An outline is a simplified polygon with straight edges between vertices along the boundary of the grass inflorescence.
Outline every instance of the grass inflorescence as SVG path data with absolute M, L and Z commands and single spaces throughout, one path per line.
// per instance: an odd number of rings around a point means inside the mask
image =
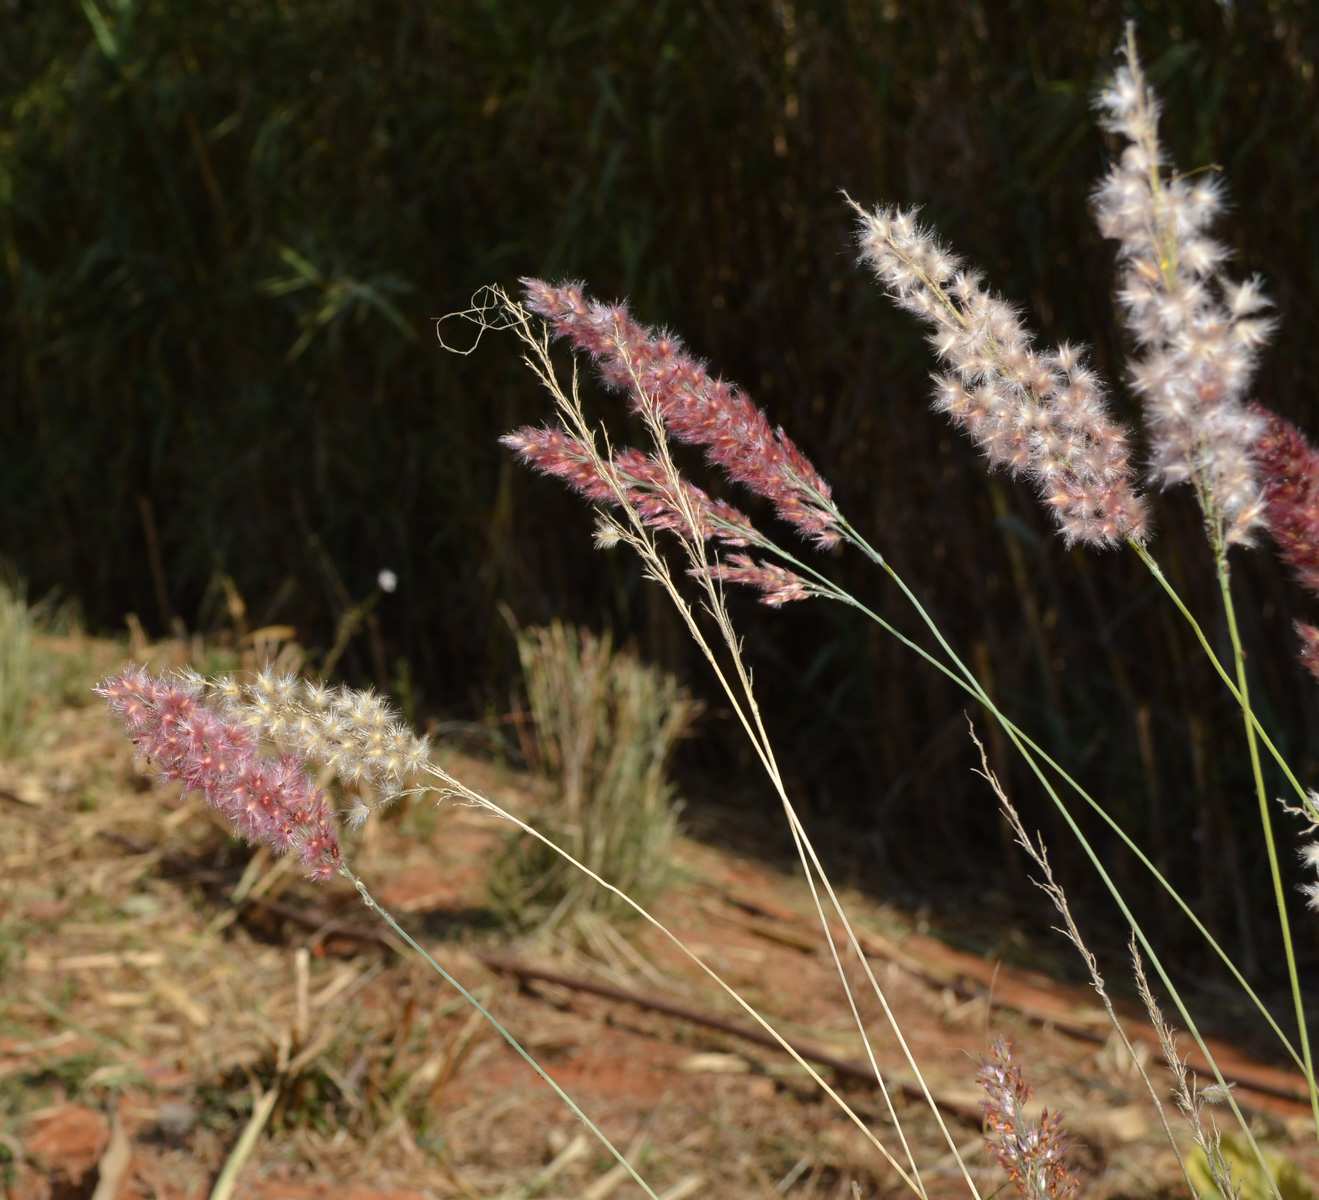
M 1097 101 L 1106 128 L 1123 142 L 1092 200 L 1099 230 L 1117 243 L 1119 309 L 1132 346 L 1126 377 L 1143 406 L 1148 465 L 1141 470 L 1136 435 L 1109 412 L 1110 387 L 1073 343 L 1041 351 L 1022 316 L 905 208 L 855 209 L 862 256 L 890 298 L 923 321 L 946 373 L 935 378 L 934 407 L 969 434 L 991 465 L 1030 479 L 1068 549 L 1124 552 L 1148 572 L 1205 652 L 1241 719 L 1241 774 L 1252 784 L 1278 939 L 1293 1006 L 1286 1021 L 1261 1000 L 1257 966 L 1236 962 L 1144 846 L 996 696 L 981 656 L 961 650 L 884 544 L 884 528 L 868 533 L 814 459 L 742 388 L 723 379 L 671 333 L 641 322 L 626 304 L 593 299 L 582 284 L 524 278 L 519 298 L 491 286 L 460 316 L 517 338 L 525 363 L 550 398 L 550 421 L 507 433 L 502 442 L 537 472 L 562 481 L 593 505 L 597 549 L 632 552 L 696 647 L 780 808 L 794 847 L 865 1077 L 878 1087 L 877 1120 L 865 1121 L 753 1003 L 648 911 L 661 892 L 676 815 L 665 763 L 696 709 L 678 682 L 587 633 L 559 623 L 518 636 L 530 715 L 529 757 L 551 784 L 551 808 L 541 819 L 520 815 L 458 779 L 379 695 L 263 671 L 254 680 L 125 670 L 98 688 L 157 777 L 199 794 L 261 852 L 294 853 L 313 882 L 346 881 L 374 914 L 493 1029 L 617 1160 L 613 1169 L 659 1200 L 641 1172 L 643 1136 L 623 1152 L 493 1010 L 390 913 L 356 871 L 341 834 L 333 794 L 350 801 L 349 824 L 361 824 L 395 798 L 431 793 L 514 825 L 519 839 L 497 873 L 496 897 L 507 914 L 552 927 L 571 913 L 637 914 L 665 937 L 796 1060 L 881 1157 L 894 1182 L 923 1199 L 944 1165 L 977 1198 L 983 1181 L 957 1137 L 892 991 L 811 839 L 762 706 L 732 594 L 745 587 L 774 609 L 827 599 L 868 620 L 956 687 L 995 724 L 997 743 L 1057 813 L 1056 825 L 1128 926 L 1134 979 L 1177 1086 L 1174 1095 L 1202 1158 L 1184 1155 L 1143 1057 L 1125 1031 L 1040 835 L 1030 835 L 982 750 L 983 775 L 1085 964 L 1122 1052 L 1144 1083 L 1188 1187 L 1201 1160 L 1224 1196 L 1235 1190 L 1225 1138 L 1203 1103 L 1208 1096 L 1235 1125 L 1251 1176 L 1281 1198 L 1284 1164 L 1264 1146 L 1266 1128 L 1249 1118 L 1206 1034 L 1185 976 L 1090 825 L 1099 818 L 1193 926 L 1205 956 L 1221 962 L 1301 1075 L 1319 1139 L 1319 1101 L 1292 910 L 1265 762 L 1295 791 L 1286 812 L 1319 821 L 1319 811 L 1253 702 L 1232 569 L 1273 525 L 1294 567 L 1302 557 L 1308 476 L 1319 459 L 1247 398 L 1263 346 L 1275 330 L 1258 281 L 1234 282 L 1208 227 L 1221 210 L 1222 184 L 1179 174 L 1161 145 L 1157 106 L 1129 27 L 1124 61 Z M 988 1150 L 1026 1200 L 1070 1200 L 1081 1184 L 1066 1160 L 1061 1116 L 1027 1114 L 1030 1089 L 1001 1041 L 980 1070 Z M 1215 646 L 1154 555 L 1142 478 L 1155 486 L 1191 485 L 1216 578 L 1224 649 Z M 847 555 L 869 568 L 922 632 L 919 642 L 837 579 L 822 550 Z M 293 1061 L 283 1047 L 269 1089 L 254 1088 L 252 1115 L 220 1178 L 232 1181 L 270 1117 Z M 332 286 L 291 352 L 296 359 L 350 295 L 397 316 L 381 298 Z M 583 367 L 626 405 L 626 422 L 594 419 L 582 396 Z M 910 1131 L 893 1095 L 919 1103 L 941 1142 L 937 1163 Z M 1196 1048 L 1207 1083 L 1188 1075 L 1165 1003 Z M 698 447 L 718 482 L 711 488 L 691 482 L 684 447 Z M 284 256 L 307 282 L 328 283 L 297 255 Z

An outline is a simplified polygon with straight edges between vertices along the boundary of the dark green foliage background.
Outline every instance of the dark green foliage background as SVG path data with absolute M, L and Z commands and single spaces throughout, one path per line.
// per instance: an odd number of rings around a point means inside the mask
M 13 0 L 0 13 L 0 549 L 40 592 L 57 586 L 79 597 L 94 627 L 116 629 L 130 610 L 154 627 L 214 628 L 225 622 L 221 577 L 231 576 L 256 621 L 291 621 L 307 643 L 328 645 L 342 611 L 333 577 L 358 601 L 388 565 L 402 582 L 377 610 L 389 662 L 406 659 L 427 711 L 468 717 L 506 704 L 516 659 L 499 600 L 527 624 L 554 616 L 612 626 L 714 699 L 713 683 L 631 561 L 591 550 L 584 505 L 509 463 L 497 435 L 546 412 L 510 341 L 491 337 L 468 359 L 440 351 L 432 320 L 464 306 L 477 287 L 531 273 L 584 278 L 601 297 L 629 296 L 638 317 L 668 325 L 766 406 L 833 481 L 844 508 L 905 575 L 1003 699 L 1130 826 L 1249 963 L 1274 962 L 1266 878 L 1238 723 L 1185 632 L 1129 554 L 1066 553 L 1027 491 L 985 472 L 969 446 L 927 412 L 928 349 L 854 265 L 842 188 L 862 202 L 920 203 L 945 236 L 1027 312 L 1043 338 L 1088 340 L 1109 379 L 1122 379 L 1122 350 L 1110 303 L 1111 253 L 1091 227 L 1086 200 L 1108 151 L 1088 107 L 1130 17 L 1166 107 L 1165 140 L 1181 166 L 1221 165 L 1236 203 L 1226 231 L 1242 271 L 1264 273 L 1283 322 L 1258 391 L 1267 404 L 1315 429 L 1319 275 L 1319 19 L 1304 0 L 1123 4 L 1105 0 L 811 2 L 506 0 L 443 4 L 356 0 L 91 0 L 59 5 Z M 764 702 L 794 788 L 824 840 L 850 847 L 860 880 L 937 897 L 996 886 L 1026 897 L 1017 855 L 1004 844 L 965 736 L 963 698 L 849 613 L 795 606 L 775 614 L 739 600 Z M 1315 609 L 1258 553 L 1237 564 L 1242 606 L 1263 711 L 1310 780 L 1316 777 L 1313 687 L 1294 666 L 1289 621 Z M 1216 620 L 1208 553 L 1185 495 L 1161 498 L 1156 554 L 1211 626 Z M 693 813 L 706 786 L 770 803 L 734 727 L 714 715 L 691 755 Z M 1094 883 L 1029 780 L 991 739 L 991 751 L 1076 897 Z M 843 557 L 828 566 L 904 629 L 917 626 L 871 570 Z M 165 595 L 153 584 L 148 527 L 157 528 Z M 345 665 L 363 681 L 376 673 L 370 655 L 354 651 Z M 1119 877 L 1140 897 L 1145 884 L 1113 854 Z

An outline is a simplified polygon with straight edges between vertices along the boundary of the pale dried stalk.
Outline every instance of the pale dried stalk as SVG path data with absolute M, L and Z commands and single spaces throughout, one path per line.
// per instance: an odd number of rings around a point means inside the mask
M 655 542 L 653 530 L 629 500 L 626 483 L 619 478 L 604 430 L 597 431 L 607 447 L 603 454 L 597 448 L 597 432 L 586 419 L 580 402 L 575 365 L 571 388 L 565 392 L 550 361 L 548 334 L 535 335 L 528 311 L 494 287 L 487 293 L 503 301 L 497 326 L 514 330 L 528 349 L 523 358 L 553 398 L 563 427 L 591 456 L 597 479 L 608 484 L 614 495 L 613 507 L 626 515 L 626 524 L 611 512 L 597 510 L 597 541 L 606 544 L 626 543 L 639 553 L 648 576 L 664 588 L 718 679 L 778 795 L 803 862 L 819 918 L 828 936 L 828 922 L 814 879 L 818 877 L 889 1024 L 973 1196 L 979 1194 L 877 979 L 790 801 L 758 709 L 750 675 L 741 656 L 741 647 L 724 602 L 721 576 L 703 537 L 683 536 L 679 540 L 689 564 L 687 574 L 697 579 L 706 595 L 702 606 L 714 621 L 730 655 L 736 688 L 732 685 Z M 633 375 L 643 402 L 638 406 L 656 451 L 654 457 L 666 481 L 665 500 L 682 518 L 673 528 L 677 532 L 701 530 L 701 515 L 694 508 L 691 492 L 672 461 L 666 429 L 656 405 L 644 403 L 645 391 Z M 926 1195 L 914 1159 L 885 1088 L 883 1093 L 912 1170 L 909 1177 L 869 1132 L 870 1138 L 915 1192 Z M 826 938 L 876 1078 L 884 1081 L 847 981 L 832 935 Z M 491 307 L 479 304 L 471 310 L 479 316 Z
M 1204 1106 L 1207 1100 L 1221 1099 L 1222 1085 L 1214 1083 L 1209 1090 L 1199 1088 L 1197 1079 L 1187 1068 L 1185 1059 L 1178 1051 L 1175 1034 L 1165 1019 L 1148 983 L 1138 945 L 1133 937 L 1129 945 L 1138 990 L 1152 1024 L 1156 1031 L 1164 1058 L 1175 1078 L 1174 1099 L 1190 1126 L 1195 1143 L 1205 1156 L 1213 1180 L 1220 1193 L 1229 1200 L 1237 1200 L 1241 1188 L 1232 1181 L 1230 1167 L 1222 1151 L 1221 1134 L 1211 1116 L 1208 1132 L 1204 1123 Z M 1277 1186 L 1270 1176 L 1270 1182 L 1277 1192 Z M 1268 1171 L 1261 1157 L 1260 1163 Z
M 1187 1183 L 1194 1196 L 1195 1187 L 1168 1121 L 1165 1111 L 1147 1071 L 1116 1013 L 1095 957 L 1083 940 L 1075 923 L 1064 889 L 1054 878 L 1042 838 L 1036 841 L 1029 836 L 1020 817 L 988 763 L 986 752 L 972 725 L 970 735 L 980 755 L 981 769 L 977 772 L 989 783 L 1014 834 L 1015 839 L 1040 870 L 1042 877 L 1032 880 L 1049 898 L 1063 919 L 1065 927 L 1058 931 L 1065 934 L 1080 954 L 1088 970 L 1092 986 L 1098 995 L 1113 1026 L 1142 1080 Z
M 467 314 L 483 329 L 511 329 L 525 344 L 524 361 L 551 395 L 562 424 L 588 454 L 599 479 L 614 493 L 614 509 L 626 514 L 626 524 L 611 511 L 597 510 L 597 540 L 609 544 L 626 543 L 641 556 L 646 576 L 663 586 L 717 677 L 783 802 L 796 839 L 805 836 L 788 800 L 771 751 L 767 747 L 749 676 L 740 658 L 740 649 L 703 539 L 681 539 L 693 573 L 706 581 L 706 605 L 731 651 L 745 703 L 741 702 L 657 546 L 651 529 L 628 501 L 627 485 L 615 469 L 606 431 L 590 427 L 581 406 L 576 368 L 566 391 L 551 362 L 548 335 L 536 333 L 530 313 L 498 287 L 486 289 L 487 302 L 475 305 Z M 911 1167 L 909 1174 L 854 1112 L 744 999 L 635 901 L 599 877 L 533 829 L 433 766 L 430 773 L 445 783 L 442 794 L 481 806 L 509 820 L 610 890 L 671 940 L 803 1066 L 866 1136 L 908 1187 L 924 1198 L 926 1194 L 873 1054 L 870 1060 Z M 700 529 L 687 489 L 675 484 L 667 497 L 674 510 L 682 514 L 689 529 Z M 649 422 L 664 469 L 671 479 L 677 479 L 662 426 L 652 411 Z M 951 1148 L 957 1149 L 931 1097 L 929 1103 Z M 896 1022 L 880 992 L 880 999 L 899 1038 Z M 822 871 L 807 841 L 803 852 Z M 907 1050 L 909 1062 L 925 1089 L 923 1077 Z M 861 950 L 848 925 L 849 936 L 863 962 Z M 597 448 L 597 435 L 606 443 L 604 453 Z M 847 922 L 831 892 L 835 907 Z M 867 963 L 866 970 L 878 992 Z

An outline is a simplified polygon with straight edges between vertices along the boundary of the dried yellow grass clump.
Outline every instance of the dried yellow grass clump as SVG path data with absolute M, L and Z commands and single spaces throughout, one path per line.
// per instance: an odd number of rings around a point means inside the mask
M 532 723 L 527 755 L 548 784 L 552 800 L 543 821 L 546 833 L 577 860 L 645 906 L 664 889 L 671 875 L 671 853 L 679 806 L 666 770 L 675 744 L 690 726 L 700 707 L 674 677 L 640 661 L 632 652 L 614 650 L 608 633 L 601 637 L 557 623 L 519 633 L 518 644 Z M 568 914 L 588 911 L 622 915 L 617 899 L 538 844 L 518 839 L 496 863 L 490 878 L 493 897 L 507 918 L 518 923 L 555 926 Z

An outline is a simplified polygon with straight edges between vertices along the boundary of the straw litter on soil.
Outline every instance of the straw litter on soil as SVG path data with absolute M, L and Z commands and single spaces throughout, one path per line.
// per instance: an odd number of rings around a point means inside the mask
M 605 1197 L 640 1194 L 501 1040 L 422 966 L 395 949 L 346 884 L 308 885 L 289 864 L 234 842 L 198 802 L 155 790 L 86 686 L 124 663 L 124 647 L 104 640 L 47 638 L 42 649 L 63 665 L 63 698 L 43 714 L 25 758 L 0 764 L 0 1167 L 10 1200 L 208 1197 L 257 1108 L 269 1113 L 231 1192 L 239 1200 Z M 578 945 L 510 940 L 484 907 L 484 863 L 508 831 L 476 811 L 415 801 L 367 824 L 346 851 L 378 898 L 494 1011 L 634 1162 L 661 1197 L 841 1197 L 897 1194 L 899 1184 L 875 1151 L 785 1055 L 696 1019 L 703 1015 L 744 1027 L 746 1019 L 665 942 L 640 926 L 595 924 Z M 945 945 L 894 910 L 849 893 L 853 921 L 984 1196 L 1006 1181 L 981 1144 L 975 1066 L 995 1034 L 1007 1034 L 1041 1101 L 1064 1111 L 1087 1197 L 1174 1194 L 1180 1177 L 1135 1078 L 1114 1053 L 1088 993 Z M 803 883 L 711 844 L 680 841 L 682 879 L 656 913 L 790 1037 L 829 1059 L 863 1058 Z M 966 1195 L 965 1185 L 864 989 L 856 994 L 932 1197 Z M 1236 1054 L 1238 1095 L 1266 1137 L 1313 1170 L 1294 1078 Z M 536 810 L 531 779 L 441 747 L 448 770 L 523 815 Z M 884 1138 L 887 1128 L 873 1087 L 855 1079 L 838 1085 Z M 155 666 L 182 665 L 187 648 L 171 643 L 145 651 Z M 618 998 L 619 992 L 688 1009 L 691 1019 Z M 488 965 L 499 958 L 531 969 L 520 976 Z M 1155 1045 L 1133 1019 L 1133 1039 Z

